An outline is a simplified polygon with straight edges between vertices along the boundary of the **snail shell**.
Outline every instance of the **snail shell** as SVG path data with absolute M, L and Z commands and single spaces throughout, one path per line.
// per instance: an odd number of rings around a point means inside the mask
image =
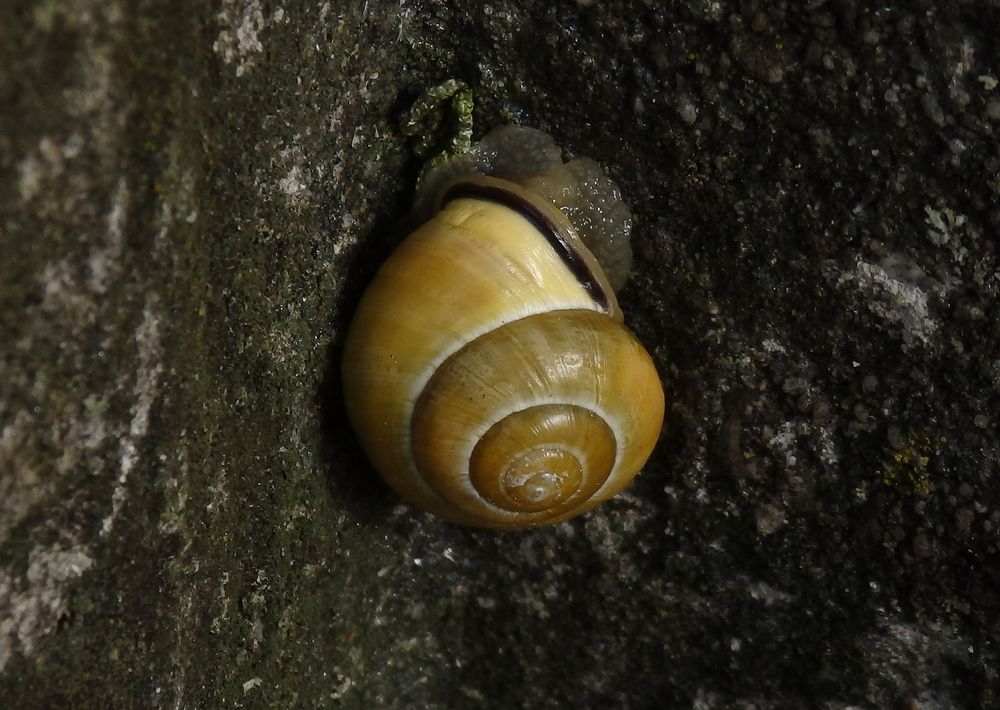
M 482 175 L 447 176 L 431 189 L 438 195 L 432 216 L 405 239 L 384 264 L 363 296 L 347 336 L 342 364 L 347 413 L 367 455 L 386 481 L 409 501 L 451 522 L 489 528 L 514 528 L 559 522 L 592 508 L 624 488 L 644 464 L 655 445 L 663 419 L 664 396 L 651 358 L 624 324 L 610 281 L 567 217 L 546 198 L 511 181 Z M 553 179 L 533 173 L 521 182 L 532 187 Z

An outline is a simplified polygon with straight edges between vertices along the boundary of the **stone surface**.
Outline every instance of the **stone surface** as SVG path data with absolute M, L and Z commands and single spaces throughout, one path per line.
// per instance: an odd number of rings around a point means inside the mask
M 415 707 L 978 708 L 998 704 L 1000 314 L 998 304 L 1000 6 L 990 0 L 877 4 L 850 1 L 342 2 L 16 0 L 0 9 L 0 691 L 5 707 Z M 404 506 L 368 469 L 346 425 L 338 397 L 337 352 L 354 303 L 398 234 L 419 165 L 397 123 L 406 106 L 425 88 L 453 76 L 475 89 L 477 134 L 505 120 L 538 126 L 576 153 L 596 158 L 619 181 L 636 214 L 636 268 L 622 299 L 629 323 L 650 348 L 664 377 L 671 407 L 661 445 L 633 488 L 595 513 L 552 528 L 508 535 L 455 528 Z

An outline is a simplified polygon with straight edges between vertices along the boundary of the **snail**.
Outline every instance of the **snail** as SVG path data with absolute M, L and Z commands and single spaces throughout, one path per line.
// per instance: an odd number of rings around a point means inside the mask
M 413 211 L 423 223 L 404 239 L 383 265 L 363 295 L 345 339 L 341 371 L 348 417 L 371 463 L 404 499 L 450 522 L 488 528 L 523 528 L 562 521 L 589 510 L 622 490 L 644 465 L 655 445 L 663 422 L 664 394 L 652 359 L 625 324 L 613 289 L 624 283 L 632 259 L 628 239 L 632 218 L 614 183 L 588 158 L 563 163 L 560 150 L 546 133 L 525 127 L 503 126 L 490 132 L 468 152 L 439 165 L 421 179 Z

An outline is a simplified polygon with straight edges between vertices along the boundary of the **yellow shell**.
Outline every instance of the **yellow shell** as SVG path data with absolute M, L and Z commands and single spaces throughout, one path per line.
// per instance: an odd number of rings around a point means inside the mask
M 385 480 L 408 501 L 454 523 L 491 528 L 516 528 L 562 521 L 590 509 L 622 490 L 645 463 L 657 439 L 663 420 L 664 394 L 651 358 L 624 324 L 613 292 L 599 265 L 560 211 L 533 193 L 505 180 L 470 175 L 455 182 L 445 191 L 439 211 L 406 239 L 386 261 L 363 297 L 346 338 L 342 371 L 348 415 L 366 453 Z

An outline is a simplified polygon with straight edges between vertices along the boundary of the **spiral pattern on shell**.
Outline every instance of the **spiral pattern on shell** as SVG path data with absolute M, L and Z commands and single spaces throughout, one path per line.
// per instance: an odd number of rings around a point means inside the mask
M 552 522 L 581 513 L 620 491 L 648 457 L 659 429 L 655 391 L 650 391 L 650 377 L 656 375 L 648 356 L 624 326 L 595 311 L 582 309 L 543 313 L 512 321 L 473 340 L 440 364 L 417 400 L 412 417 L 412 447 L 415 464 L 428 488 L 454 508 L 475 517 L 478 525 L 521 526 Z

